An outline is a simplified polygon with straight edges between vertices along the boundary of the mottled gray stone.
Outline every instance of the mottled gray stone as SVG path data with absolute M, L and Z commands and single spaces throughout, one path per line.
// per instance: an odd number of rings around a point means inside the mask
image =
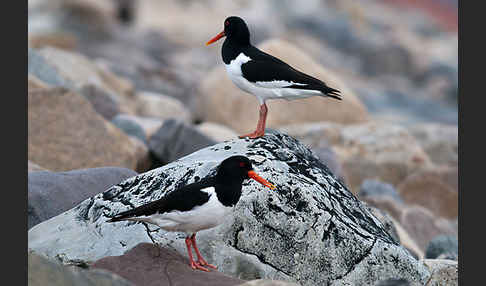
M 222 272 L 229 275 L 246 279 L 269 279 L 291 281 L 304 285 L 372 285 L 380 280 L 390 278 L 404 278 L 416 285 L 423 285 L 430 275 L 426 267 L 415 259 L 387 233 L 382 223 L 343 185 L 332 175 L 327 167 L 313 155 L 310 150 L 291 137 L 280 133 L 274 133 L 255 140 L 235 139 L 206 148 L 164 166 L 126 180 L 102 193 L 84 201 L 76 207 L 31 229 L 28 234 L 29 248 L 51 257 L 57 257 L 66 262 L 79 260 L 88 262 L 112 255 L 120 255 L 141 242 L 156 242 L 163 246 L 173 247 L 186 256 L 185 243 L 180 234 L 164 232 L 156 227 L 134 222 L 106 223 L 109 218 L 118 213 L 157 199 L 178 187 L 215 173 L 215 167 L 224 159 L 235 154 L 243 154 L 253 160 L 255 171 L 278 187 L 272 191 L 251 180 L 244 183 L 242 196 L 233 213 L 218 227 L 198 233 L 198 245 L 202 254 Z

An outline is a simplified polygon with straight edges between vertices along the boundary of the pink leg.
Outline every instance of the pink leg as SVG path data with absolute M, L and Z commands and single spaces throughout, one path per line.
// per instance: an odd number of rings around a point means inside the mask
M 260 108 L 259 119 L 256 130 L 252 133 L 247 134 L 239 136 L 239 138 L 243 138 L 248 137 L 252 139 L 264 136 L 264 132 L 266 123 L 266 120 L 268 109 L 265 103 L 260 106 Z
M 213 265 L 206 262 L 200 253 L 197 247 L 196 241 L 195 239 L 195 235 L 197 234 L 193 234 L 191 238 L 192 244 L 195 251 L 198 259 L 197 263 L 198 263 L 203 266 L 207 266 L 214 269 L 217 269 L 217 267 Z
M 191 248 L 192 240 L 190 237 L 186 237 L 185 241 L 189 257 L 190 261 L 190 265 L 192 269 L 196 270 L 197 269 L 204 271 L 209 272 L 209 270 L 201 265 L 199 262 L 195 262 L 193 259 L 192 252 Z

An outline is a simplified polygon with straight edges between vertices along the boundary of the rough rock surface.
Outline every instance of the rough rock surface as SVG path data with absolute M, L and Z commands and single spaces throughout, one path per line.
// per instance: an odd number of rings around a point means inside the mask
M 140 243 L 125 253 L 125 255 L 104 257 L 92 264 L 90 268 L 107 270 L 111 272 L 115 273 L 137 285 L 150 286 L 172 285 L 173 286 L 195 285 L 204 286 L 230 286 L 243 284 L 243 280 L 227 276 L 217 271 L 212 271 L 208 273 L 200 271 L 193 271 L 189 266 L 189 260 L 173 250 L 165 248 L 159 248 L 151 243 Z
M 283 100 L 269 100 L 267 104 L 268 108 L 267 127 L 271 128 L 288 124 L 321 121 L 329 121 L 347 124 L 367 121 L 369 117 L 366 108 L 347 86 L 336 77 L 333 73 L 326 70 L 298 48 L 287 42 L 273 39 L 265 42 L 257 47 L 283 60 L 295 68 L 324 81 L 334 88 L 341 90 L 343 101 L 315 96 L 310 98 L 291 101 Z M 202 96 L 198 98 L 199 102 L 196 106 L 196 112 L 201 119 L 216 122 L 227 125 L 239 133 L 247 133 L 252 131 L 256 128 L 259 111 L 259 104 L 255 96 L 242 91 L 231 82 L 223 66 L 211 70 L 202 82 L 199 90 Z
M 242 196 L 232 216 L 228 216 L 223 224 L 213 229 L 199 232 L 198 239 L 201 253 L 223 273 L 246 280 L 264 278 L 298 282 L 303 285 L 373 285 L 376 281 L 388 278 L 404 278 L 416 284 L 424 284 L 431 274 L 386 232 L 381 222 L 344 186 L 329 171 L 306 147 L 287 135 L 276 133 L 254 140 L 236 139 L 208 147 L 160 168 L 149 171 L 127 180 L 94 197 L 86 200 L 74 208 L 34 227 L 28 232 L 29 248 L 51 257 L 57 257 L 64 261 L 84 261 L 88 263 L 106 256 L 123 254 L 127 250 L 142 242 L 154 242 L 177 249 L 182 254 L 186 252 L 184 242 L 177 233 L 167 233 L 152 226 L 132 222 L 106 223 L 108 218 L 120 212 L 156 199 L 180 186 L 214 173 L 218 163 L 232 154 L 244 154 L 251 159 L 257 172 L 277 186 L 274 192 L 263 188 L 258 183 L 251 181 L 244 184 Z
M 95 168 L 75 170 L 64 172 L 51 172 L 47 171 L 35 172 L 29 172 L 28 177 L 28 228 L 59 214 L 74 207 L 84 200 L 97 194 L 102 192 L 108 188 L 130 177 L 137 175 L 135 171 L 126 168 L 110 167 Z
M 240 286 L 298 286 L 300 285 L 292 282 L 290 282 L 277 280 L 263 279 L 259 279 L 255 280 L 249 281 L 243 284 L 240 284 Z
M 47 285 L 54 286 L 134 286 L 136 285 L 115 274 L 104 270 L 85 270 L 67 267 L 58 263 L 56 263 L 34 253 L 28 253 L 28 286 L 43 286 Z

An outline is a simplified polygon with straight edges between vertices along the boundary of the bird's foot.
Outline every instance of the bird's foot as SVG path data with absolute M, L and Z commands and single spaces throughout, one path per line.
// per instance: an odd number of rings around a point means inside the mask
M 241 139 L 248 137 L 251 139 L 254 139 L 264 136 L 264 131 L 257 131 L 259 130 L 255 131 L 251 133 L 239 136 L 237 136 Z
M 199 261 L 197 262 L 191 261 L 191 265 L 190 265 L 193 270 L 201 270 L 206 272 L 210 272 L 210 270 L 206 268 L 202 265 L 201 265 Z
M 199 265 L 210 267 L 210 268 L 217 269 L 217 266 L 210 264 L 203 259 L 201 258 L 195 263 L 201 264 Z

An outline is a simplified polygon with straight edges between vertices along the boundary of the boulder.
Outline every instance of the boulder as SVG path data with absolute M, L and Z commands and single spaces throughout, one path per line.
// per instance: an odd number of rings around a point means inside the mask
M 130 129 L 130 135 L 139 134 L 135 137 L 142 136 L 138 131 L 132 130 L 131 126 L 135 124 L 141 127 L 146 135 L 147 139 L 151 137 L 162 125 L 164 121 L 162 119 L 150 117 L 143 117 L 135 115 L 125 114 L 119 114 L 113 119 L 118 122 L 114 125 L 120 124 L 119 129 L 120 128 L 126 132 Z M 130 121 L 134 123 L 128 123 L 127 121 Z M 127 123 L 121 123 L 125 121 Z
M 359 190 L 358 196 L 361 198 L 368 197 L 382 197 L 387 196 L 398 202 L 403 203 L 402 199 L 396 189 L 390 184 L 377 180 L 369 179 L 365 179 L 361 185 Z
M 414 136 L 418 142 L 429 156 L 432 161 L 437 164 L 442 164 L 450 166 L 458 166 L 458 129 L 457 125 L 450 125 L 431 123 L 425 123 L 423 124 L 417 124 L 409 127 L 410 134 Z
M 247 280 L 263 278 L 296 282 L 302 285 L 319 285 L 323 284 L 340 285 L 372 285 L 380 279 L 393 278 L 403 278 L 418 284 L 424 284 L 431 274 L 387 233 L 382 223 L 342 184 L 336 179 L 326 166 L 315 157 L 309 149 L 291 137 L 277 132 L 255 140 L 235 139 L 205 148 L 164 166 L 138 175 L 110 188 L 104 192 L 82 202 L 78 206 L 32 228 L 28 233 L 28 248 L 50 257 L 56 257 L 67 263 L 74 260 L 89 263 L 107 256 L 121 255 L 141 242 L 152 242 L 175 249 L 185 256 L 186 246 L 179 234 L 166 232 L 154 226 L 131 222 L 107 223 L 108 219 L 118 213 L 157 199 L 178 187 L 215 173 L 215 168 L 223 159 L 235 154 L 245 155 L 251 159 L 257 172 L 277 186 L 277 190 L 271 191 L 252 181 L 244 183 L 242 196 L 233 213 L 218 227 L 198 233 L 198 244 L 203 256 L 225 274 Z
M 110 256 L 102 258 L 94 262 L 91 266 L 92 269 L 102 269 L 115 273 L 137 285 L 151 286 L 168 285 L 190 285 L 213 286 L 230 286 L 243 284 L 244 281 L 236 278 L 230 277 L 218 271 L 212 271 L 208 273 L 201 271 L 193 271 L 189 266 L 189 262 L 188 258 L 182 256 L 175 250 L 159 247 L 151 243 L 140 243 L 120 256 Z
M 130 96 L 133 92 L 133 85 L 126 80 L 112 73 L 104 67 L 93 62 L 84 56 L 80 54 L 50 47 L 46 47 L 39 50 L 29 49 L 28 58 L 28 71 L 43 81 L 52 86 L 62 86 L 74 90 L 79 90 L 86 85 L 94 85 L 113 94 Z
M 191 125 L 175 119 L 170 119 L 163 122 L 165 123 L 149 138 L 149 148 L 153 155 L 163 164 L 171 162 L 200 149 L 215 144 L 216 141 L 206 136 Z
M 398 191 L 405 202 L 410 205 L 414 204 L 422 206 L 428 209 L 437 217 L 443 217 L 447 219 L 455 219 L 458 215 L 458 191 L 454 189 L 445 182 L 437 171 L 432 169 L 433 170 L 424 170 L 418 171 L 410 175 L 397 186 Z
M 297 123 L 321 121 L 337 122 L 347 124 L 367 121 L 369 117 L 365 107 L 347 86 L 338 79 L 336 75 L 326 70 L 297 48 L 287 42 L 273 39 L 265 42 L 258 46 L 262 50 L 282 59 L 292 66 L 302 71 L 320 79 L 342 92 L 343 101 L 320 97 L 313 97 L 289 102 L 285 100 L 269 100 L 267 104 L 268 108 L 267 127 L 273 128 L 284 125 Z M 256 127 L 259 114 L 259 104 L 255 96 L 242 91 L 231 82 L 223 66 L 211 70 L 199 87 L 201 95 L 198 99 L 195 112 L 201 120 L 215 122 L 227 125 L 238 133 L 247 133 L 253 131 Z
M 430 259 L 435 259 L 442 255 L 454 258 L 450 260 L 458 260 L 458 242 L 457 237 L 448 235 L 440 235 L 433 238 L 428 244 L 426 249 L 425 258 Z
M 107 120 L 110 120 L 118 114 L 120 113 L 120 109 L 119 102 L 118 98 L 112 94 L 101 88 L 91 84 L 87 84 L 80 89 L 80 94 L 84 96 L 92 105 L 95 110 Z
M 28 253 L 28 285 L 33 286 L 42 286 L 46 285 L 55 286 L 134 286 L 136 285 L 121 277 L 120 276 L 105 270 L 87 270 L 71 268 L 49 260 L 35 253 Z
M 358 193 L 359 187 L 365 179 L 376 179 L 396 186 L 409 175 L 421 169 L 433 166 L 431 160 L 414 138 L 404 127 L 392 124 L 375 122 L 347 125 L 325 122 L 304 124 L 295 124 L 279 128 L 279 130 L 287 133 L 313 148 L 320 145 L 322 141 L 327 141 L 337 155 L 339 160 L 342 164 L 347 183 L 354 194 Z
M 209 122 L 203 122 L 203 123 L 196 125 L 197 130 L 216 141 L 217 142 L 222 142 L 228 140 L 237 138 L 239 134 L 236 133 L 236 132 L 229 128 L 223 125 L 217 123 Z
M 128 116 L 123 115 L 118 115 L 113 118 L 111 122 L 117 127 L 121 129 L 123 131 L 128 135 L 134 137 L 147 144 L 148 143 L 147 136 L 144 129 L 143 128 L 137 121 L 133 120 Z
M 405 229 L 423 251 L 426 249 L 428 242 L 438 235 L 442 234 L 445 235 L 452 235 L 457 236 L 458 230 L 456 226 L 450 221 L 440 218 L 436 218 L 434 214 L 421 206 L 413 205 L 405 208 L 403 210 L 399 221 Z
M 458 285 L 458 262 L 453 260 L 441 259 L 425 259 L 421 261 L 429 268 L 431 275 L 427 283 L 427 286 Z
M 49 87 L 46 83 L 42 81 L 35 76 L 31 74 L 28 74 L 28 91 L 31 91 L 37 89 L 44 89 Z
M 183 103 L 175 98 L 166 95 L 149 92 L 138 92 L 135 96 L 136 114 L 143 117 L 153 117 L 158 118 L 163 120 L 173 118 L 186 122 L 190 122 L 191 118 L 191 114 L 183 104 Z
M 143 171 L 140 165 L 148 155 L 148 149 L 141 143 L 133 140 L 97 113 L 87 99 L 77 93 L 69 92 L 63 88 L 52 88 L 28 92 L 28 159 L 52 171 L 63 171 L 77 169 L 110 166 L 124 167 L 138 171 Z
M 41 171 L 28 173 L 28 228 L 57 215 L 65 211 L 74 207 L 84 200 L 95 195 L 120 182 L 130 177 L 137 175 L 135 171 L 125 168 L 107 167 L 96 168 L 75 170 L 64 172 L 57 172 Z

